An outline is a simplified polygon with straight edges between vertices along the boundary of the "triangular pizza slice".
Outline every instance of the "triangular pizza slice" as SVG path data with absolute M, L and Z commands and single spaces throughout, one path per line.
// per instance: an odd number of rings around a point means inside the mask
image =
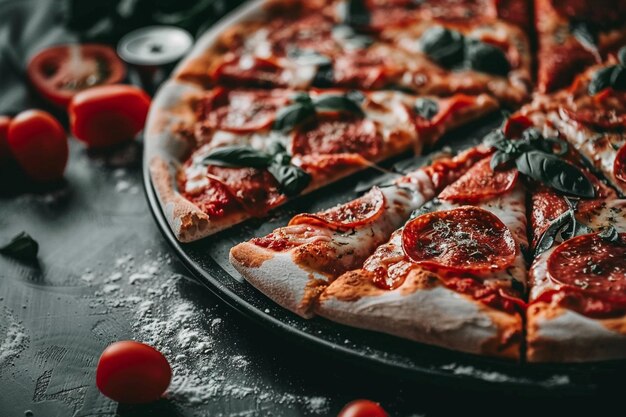
M 175 235 L 182 241 L 192 241 L 224 229 L 251 217 L 263 216 L 293 196 L 309 192 L 385 159 L 413 149 L 417 153 L 448 131 L 497 109 L 497 102 L 488 95 L 468 96 L 459 94 L 448 98 L 415 96 L 395 91 L 364 92 L 337 90 L 298 92 L 290 90 L 233 90 L 217 88 L 188 99 L 196 109 L 189 119 L 193 121 L 179 128 L 170 143 L 164 143 L 157 154 L 168 158 L 154 158 L 149 162 L 153 181 Z
M 475 162 L 490 153 L 488 147 L 471 148 L 453 158 L 443 158 L 398 178 L 387 184 L 375 187 L 358 199 L 314 214 L 297 214 L 288 225 L 275 230 L 267 236 L 254 238 L 231 248 L 230 260 L 234 267 L 253 285 L 282 306 L 304 317 L 311 317 L 318 297 L 327 285 L 344 272 L 360 267 L 365 259 L 403 223 L 413 211 L 431 199 L 448 184 L 460 177 Z
M 490 167 L 491 157 L 487 157 L 477 163 L 458 180 L 443 190 L 437 198 L 416 212 L 413 218 L 397 231 L 366 260 L 363 267 L 340 276 L 322 294 L 315 311 L 318 315 L 353 326 L 388 333 L 417 341 L 471 353 L 518 358 L 523 340 L 523 296 L 526 283 L 526 266 L 523 252 L 527 247 L 525 193 L 518 171 L 514 168 L 495 171 Z

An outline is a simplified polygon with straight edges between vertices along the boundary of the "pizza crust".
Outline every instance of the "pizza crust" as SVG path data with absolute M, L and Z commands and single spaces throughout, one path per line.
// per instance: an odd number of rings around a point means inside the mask
M 532 362 L 583 362 L 600 361 L 626 358 L 626 316 L 608 319 L 593 319 L 555 305 L 543 302 L 531 305 L 528 310 L 527 317 L 527 361 Z
M 360 270 L 346 274 L 339 278 L 324 291 L 315 310 L 318 315 L 346 325 L 385 333 L 420 342 L 469 353 L 512 358 L 520 358 L 519 340 L 505 346 L 503 339 L 510 337 L 509 333 L 513 328 L 519 334 L 522 330 L 522 319 L 517 315 L 512 315 L 486 308 L 458 293 L 439 285 L 429 286 L 428 272 L 421 270 L 414 271 L 408 275 L 404 285 L 394 290 L 388 291 L 377 288 L 371 281 L 371 272 Z

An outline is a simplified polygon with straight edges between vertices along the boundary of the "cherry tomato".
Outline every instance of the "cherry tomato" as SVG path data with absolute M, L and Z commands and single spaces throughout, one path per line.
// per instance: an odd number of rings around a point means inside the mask
M 67 163 L 69 151 L 66 133 L 60 123 L 49 113 L 39 110 L 28 110 L 19 114 L 10 122 L 8 130 L 7 141 L 12 154 L 26 174 L 36 181 L 45 182 L 59 180 L 63 175 Z
M 152 347 L 145 344 L 133 341 L 120 341 L 112 344 L 105 349 L 98 362 L 96 374 L 96 384 L 99 390 L 106 396 L 120 403 L 146 403 L 158 400 L 170 384 L 172 373 L 171 368 L 166 358 L 158 351 Z
M 0 163 L 7 161 L 10 157 L 10 150 L 7 139 L 8 133 L 8 129 L 10 122 L 10 118 L 6 116 L 0 116 Z
M 359 399 L 351 402 L 346 405 L 339 413 L 338 417 L 389 417 L 388 413 L 382 408 L 379 404 L 372 401 L 363 399 Z
M 84 141 L 89 147 L 98 148 L 111 146 L 126 141 L 132 140 L 144 126 L 150 104 L 150 97 L 142 90 L 136 87 L 127 85 L 111 85 L 91 88 L 77 94 L 72 100 L 69 107 L 69 114 L 72 133 L 80 140 Z
M 80 91 L 94 86 L 118 83 L 124 79 L 126 71 L 123 63 L 117 56 L 114 50 L 106 45 L 92 44 L 77 45 L 61 45 L 48 48 L 38 53 L 30 60 L 27 70 L 30 81 L 36 90 L 45 98 L 56 105 L 62 107 L 67 107 L 73 96 Z

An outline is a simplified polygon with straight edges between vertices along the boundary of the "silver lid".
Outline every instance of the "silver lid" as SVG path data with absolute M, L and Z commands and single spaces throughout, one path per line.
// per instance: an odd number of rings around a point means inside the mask
M 152 65 L 156 66 L 169 64 L 177 61 L 185 55 L 190 49 L 193 43 L 193 39 L 189 32 L 177 27 L 171 26 L 149 26 L 131 32 L 125 35 L 118 43 L 117 52 L 120 57 L 127 63 L 137 65 Z

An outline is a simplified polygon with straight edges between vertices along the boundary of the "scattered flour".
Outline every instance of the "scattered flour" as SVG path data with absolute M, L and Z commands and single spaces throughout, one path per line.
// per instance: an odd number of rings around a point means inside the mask
M 164 271 L 170 271 L 164 266 L 171 262 L 170 256 L 149 252 L 141 255 L 124 254 L 115 260 L 113 270 L 107 274 L 102 285 L 90 301 L 93 308 L 106 308 L 110 313 L 112 309 L 124 309 L 134 316 L 131 321 L 135 339 L 149 344 L 160 350 L 169 360 L 173 370 L 172 382 L 166 395 L 181 405 L 192 407 L 213 402 L 223 402 L 224 398 L 238 399 L 244 408 L 240 415 L 262 415 L 279 405 L 285 408 L 298 407 L 308 415 L 326 415 L 331 407 L 326 397 L 299 395 L 280 391 L 259 381 L 255 365 L 251 358 L 223 343 L 223 319 L 216 316 L 215 307 L 192 302 L 184 297 L 179 290 L 179 283 L 184 277 Z
M 0 323 L 0 370 L 11 363 L 28 345 L 30 339 L 23 326 L 14 316 L 9 309 L 5 307 L 2 311 L 2 315 L 3 319 Z

